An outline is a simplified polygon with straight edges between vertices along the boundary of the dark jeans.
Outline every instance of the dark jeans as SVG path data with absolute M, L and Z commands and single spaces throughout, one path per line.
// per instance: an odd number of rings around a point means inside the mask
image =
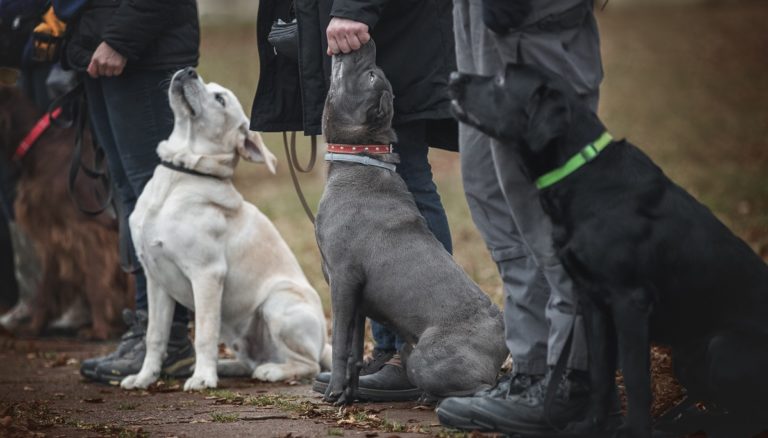
M 173 116 L 168 99 L 168 86 L 172 71 L 126 71 L 120 76 L 95 79 L 83 75 L 88 104 L 91 126 L 98 142 L 105 152 L 120 214 L 121 246 L 129 250 L 133 265 L 139 268 L 134 272 L 136 283 L 136 310 L 146 310 L 148 306 L 146 277 L 136 259 L 128 225 L 128 218 L 134 209 L 138 197 L 160 161 L 156 151 L 158 143 L 169 136 L 173 128 Z M 174 321 L 188 323 L 189 315 L 185 308 L 177 304 Z
M 394 127 L 398 137 L 398 142 L 394 146 L 394 151 L 400 155 L 400 162 L 397 166 L 397 171 L 414 197 L 417 207 L 425 219 L 428 227 L 449 253 L 452 253 L 452 243 L 448 221 L 433 179 L 431 167 L 428 160 L 429 147 L 426 138 L 426 131 L 427 127 L 425 121 L 415 121 Z M 395 333 L 376 321 L 371 320 L 372 335 L 377 349 L 391 350 L 395 349 L 399 351 L 404 344 L 403 340 Z

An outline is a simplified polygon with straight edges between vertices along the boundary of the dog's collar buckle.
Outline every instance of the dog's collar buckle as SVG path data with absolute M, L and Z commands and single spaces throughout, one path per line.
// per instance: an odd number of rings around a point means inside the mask
M 367 145 L 345 144 L 337 144 L 329 143 L 327 146 L 327 152 L 339 154 L 359 154 L 363 153 L 376 154 L 392 154 L 392 145 L 379 145 L 373 144 Z

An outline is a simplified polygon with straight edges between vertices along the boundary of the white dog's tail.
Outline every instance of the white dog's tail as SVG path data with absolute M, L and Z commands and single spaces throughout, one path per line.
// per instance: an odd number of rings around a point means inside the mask
M 321 370 L 324 371 L 330 371 L 332 362 L 332 349 L 330 345 L 326 343 L 321 354 L 320 362 Z

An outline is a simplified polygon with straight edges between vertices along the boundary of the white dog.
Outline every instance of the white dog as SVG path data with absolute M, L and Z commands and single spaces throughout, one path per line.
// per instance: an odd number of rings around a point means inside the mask
M 248 121 L 236 97 L 228 90 L 214 83 L 204 84 L 192 67 L 176 72 L 172 79 L 169 94 L 176 123 L 169 139 L 159 144 L 158 153 L 162 161 L 140 196 L 130 221 L 134 244 L 148 280 L 149 315 L 146 356 L 139 374 L 126 377 L 120 384 L 124 389 L 145 388 L 158 379 L 167 346 L 174 308 L 174 300 L 195 311 L 195 337 L 196 363 L 193 375 L 184 384 L 185 391 L 217 387 L 217 362 L 219 337 L 236 352 L 237 360 L 218 363 L 218 370 L 224 375 L 249 375 L 258 380 L 275 381 L 315 374 L 330 365 L 330 348 L 327 343 L 326 325 L 319 296 L 306 279 L 295 257 L 274 226 L 255 206 L 243 200 L 231 180 L 238 157 L 255 162 L 264 162 L 271 172 L 275 172 L 276 159 L 265 146 L 259 134 L 248 130 Z

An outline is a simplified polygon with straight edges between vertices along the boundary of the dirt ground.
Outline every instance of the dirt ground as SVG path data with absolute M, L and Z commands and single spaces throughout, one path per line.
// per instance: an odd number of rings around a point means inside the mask
M 135 437 L 144 436 L 178 437 L 245 436 L 274 437 L 325 437 L 329 436 L 368 437 L 451 436 L 450 432 L 439 426 L 433 409 L 409 403 L 363 404 L 341 410 L 322 402 L 319 394 L 313 392 L 307 382 L 293 382 L 281 384 L 266 384 L 243 379 L 221 379 L 219 389 L 195 393 L 182 392 L 183 381 L 163 381 L 146 391 L 127 392 L 115 387 L 85 381 L 78 373 L 80 360 L 111 351 L 113 343 L 83 343 L 67 339 L 14 340 L 8 338 L 0 340 L 0 437 L 68 437 L 101 436 Z

